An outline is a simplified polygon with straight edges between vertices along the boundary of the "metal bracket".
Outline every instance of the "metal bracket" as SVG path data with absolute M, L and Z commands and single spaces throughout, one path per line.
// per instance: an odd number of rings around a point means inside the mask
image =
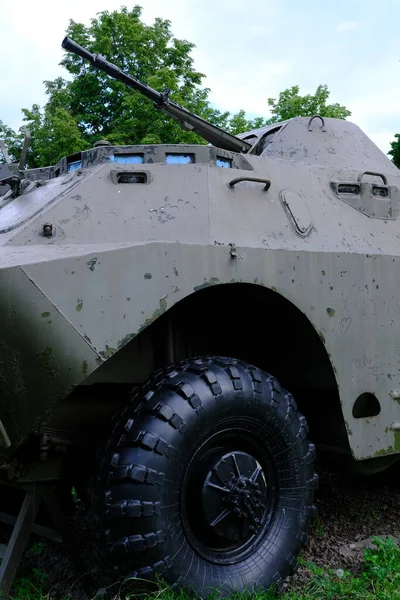
M 371 218 L 387 220 L 396 220 L 399 214 L 400 196 L 398 186 L 388 185 L 387 178 L 384 174 L 374 172 L 366 171 L 359 174 L 356 181 L 330 181 L 331 188 L 337 197 L 349 205 L 363 214 Z M 380 178 L 383 183 L 375 183 L 363 181 L 364 175 L 368 175 Z
M 321 124 L 320 129 L 324 132 L 326 131 L 324 118 L 322 116 L 318 115 L 314 115 L 309 119 L 308 126 L 308 131 L 311 132 L 312 130 L 311 124 L 313 120 L 317 118 L 321 120 Z
M 158 108 L 158 109 L 169 104 L 169 97 L 171 93 L 172 90 L 171 89 L 167 87 L 160 95 L 160 99 L 158 105 L 156 102 L 155 107 Z
M 238 254 L 236 246 L 234 243 L 229 243 L 230 249 L 229 251 L 230 255 L 232 258 L 243 259 L 243 257 L 242 256 Z
M 30 142 L 30 138 L 31 138 L 29 129 L 25 126 L 21 126 L 23 127 L 20 127 L 20 131 L 24 133 L 24 142 L 23 147 L 20 158 L 18 167 L 21 172 L 25 169 L 25 165 L 27 156 L 29 150 Z
M 52 487 L 48 484 L 12 485 L 8 482 L 0 481 L 0 485 L 23 489 L 26 493 L 21 508 L 17 517 L 0 512 L 0 521 L 13 526 L 13 531 L 7 546 L 0 545 L 0 596 L 8 597 L 18 567 L 31 533 L 37 534 L 53 541 L 62 542 L 65 529 L 64 516 L 56 500 Z M 54 530 L 34 524 L 42 501 L 47 506 L 54 525 Z
M 9 156 L 5 141 L 6 140 L 0 139 L 0 152 L 2 153 L 6 164 L 10 164 L 12 162 L 10 156 Z

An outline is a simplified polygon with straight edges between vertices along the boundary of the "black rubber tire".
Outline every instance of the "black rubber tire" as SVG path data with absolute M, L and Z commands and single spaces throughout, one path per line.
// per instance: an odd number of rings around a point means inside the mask
M 151 579 L 158 575 L 173 586 L 194 590 L 203 597 L 217 589 L 224 598 L 232 593 L 282 586 L 284 579 L 296 571 L 298 553 L 306 541 L 309 522 L 315 511 L 312 498 L 319 479 L 314 473 L 315 447 L 307 440 L 308 428 L 305 417 L 299 414 L 294 398 L 281 387 L 274 378 L 254 367 L 234 359 L 217 357 L 193 359 L 175 365 L 154 375 L 151 381 L 135 394 L 131 403 L 118 418 L 101 460 L 94 491 L 97 528 L 104 536 L 103 552 L 108 565 L 113 567 L 118 576 Z M 246 427 L 272 456 L 277 477 L 277 500 L 270 526 L 252 553 L 234 564 L 216 564 L 207 560 L 194 550 L 185 532 L 179 500 L 186 468 L 200 437 L 206 438 L 209 431 L 216 431 L 228 420 L 239 427 L 246 421 Z

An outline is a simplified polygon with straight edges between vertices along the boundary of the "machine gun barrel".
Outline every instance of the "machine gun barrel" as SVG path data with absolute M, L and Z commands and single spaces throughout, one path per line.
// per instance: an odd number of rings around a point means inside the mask
M 215 146 L 227 150 L 240 153 L 245 153 L 252 147 L 246 142 L 205 120 L 181 106 L 169 100 L 168 96 L 169 90 L 165 92 L 161 93 L 142 83 L 128 74 L 122 71 L 115 65 L 109 62 L 102 56 L 98 54 L 93 54 L 68 37 L 65 37 L 62 43 L 62 47 L 66 50 L 75 54 L 90 62 L 94 67 L 104 72 L 115 79 L 134 89 L 152 101 L 158 109 L 164 110 L 168 114 L 179 122 L 183 128 L 192 131 Z

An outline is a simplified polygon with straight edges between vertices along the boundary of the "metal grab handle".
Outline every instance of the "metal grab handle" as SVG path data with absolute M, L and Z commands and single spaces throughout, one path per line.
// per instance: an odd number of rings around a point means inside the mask
M 244 181 L 249 181 L 253 182 L 264 183 L 265 185 L 263 189 L 264 191 L 268 191 L 271 185 L 271 181 L 267 179 L 262 178 L 246 177 L 239 177 L 230 181 L 228 184 L 229 187 L 232 188 L 238 183 Z
M 311 126 L 312 121 L 317 118 L 321 120 L 321 129 L 324 133 L 326 131 L 325 126 L 325 122 L 322 116 L 318 115 L 315 115 L 311 117 L 308 123 L 308 131 L 312 131 Z
M 387 184 L 387 179 L 385 175 L 380 173 L 369 171 L 365 171 L 361 173 L 360 173 L 358 177 L 358 182 L 362 183 L 361 182 L 361 181 L 364 175 L 368 175 L 380 177 L 383 181 L 386 186 Z

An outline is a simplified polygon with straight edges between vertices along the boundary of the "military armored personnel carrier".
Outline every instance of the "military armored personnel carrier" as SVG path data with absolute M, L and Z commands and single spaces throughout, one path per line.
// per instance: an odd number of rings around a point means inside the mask
M 33 523 L 42 498 L 57 517 L 64 490 L 84 490 L 88 482 L 99 553 L 115 580 L 133 577 L 150 580 L 157 574 L 173 585 L 193 589 L 203 597 L 216 588 L 225 596 L 233 592 L 277 586 L 296 569 L 298 553 L 306 540 L 318 478 L 314 473 L 316 450 L 369 473 L 390 467 L 400 451 L 400 357 L 396 341 L 400 336 L 400 229 L 398 224 L 400 172 L 357 126 L 346 121 L 316 117 L 299 118 L 234 137 L 171 102 L 168 92 L 159 94 L 66 37 L 62 46 L 147 96 L 160 109 L 203 137 L 209 145 L 112 146 L 105 140 L 48 168 L 26 170 L 22 160 L 1 167 L 0 226 L 0 457 L 3 499 L 10 485 L 27 493 L 16 524 L 0 568 L 2 590 L 8 590 L 29 531 L 45 532 Z

